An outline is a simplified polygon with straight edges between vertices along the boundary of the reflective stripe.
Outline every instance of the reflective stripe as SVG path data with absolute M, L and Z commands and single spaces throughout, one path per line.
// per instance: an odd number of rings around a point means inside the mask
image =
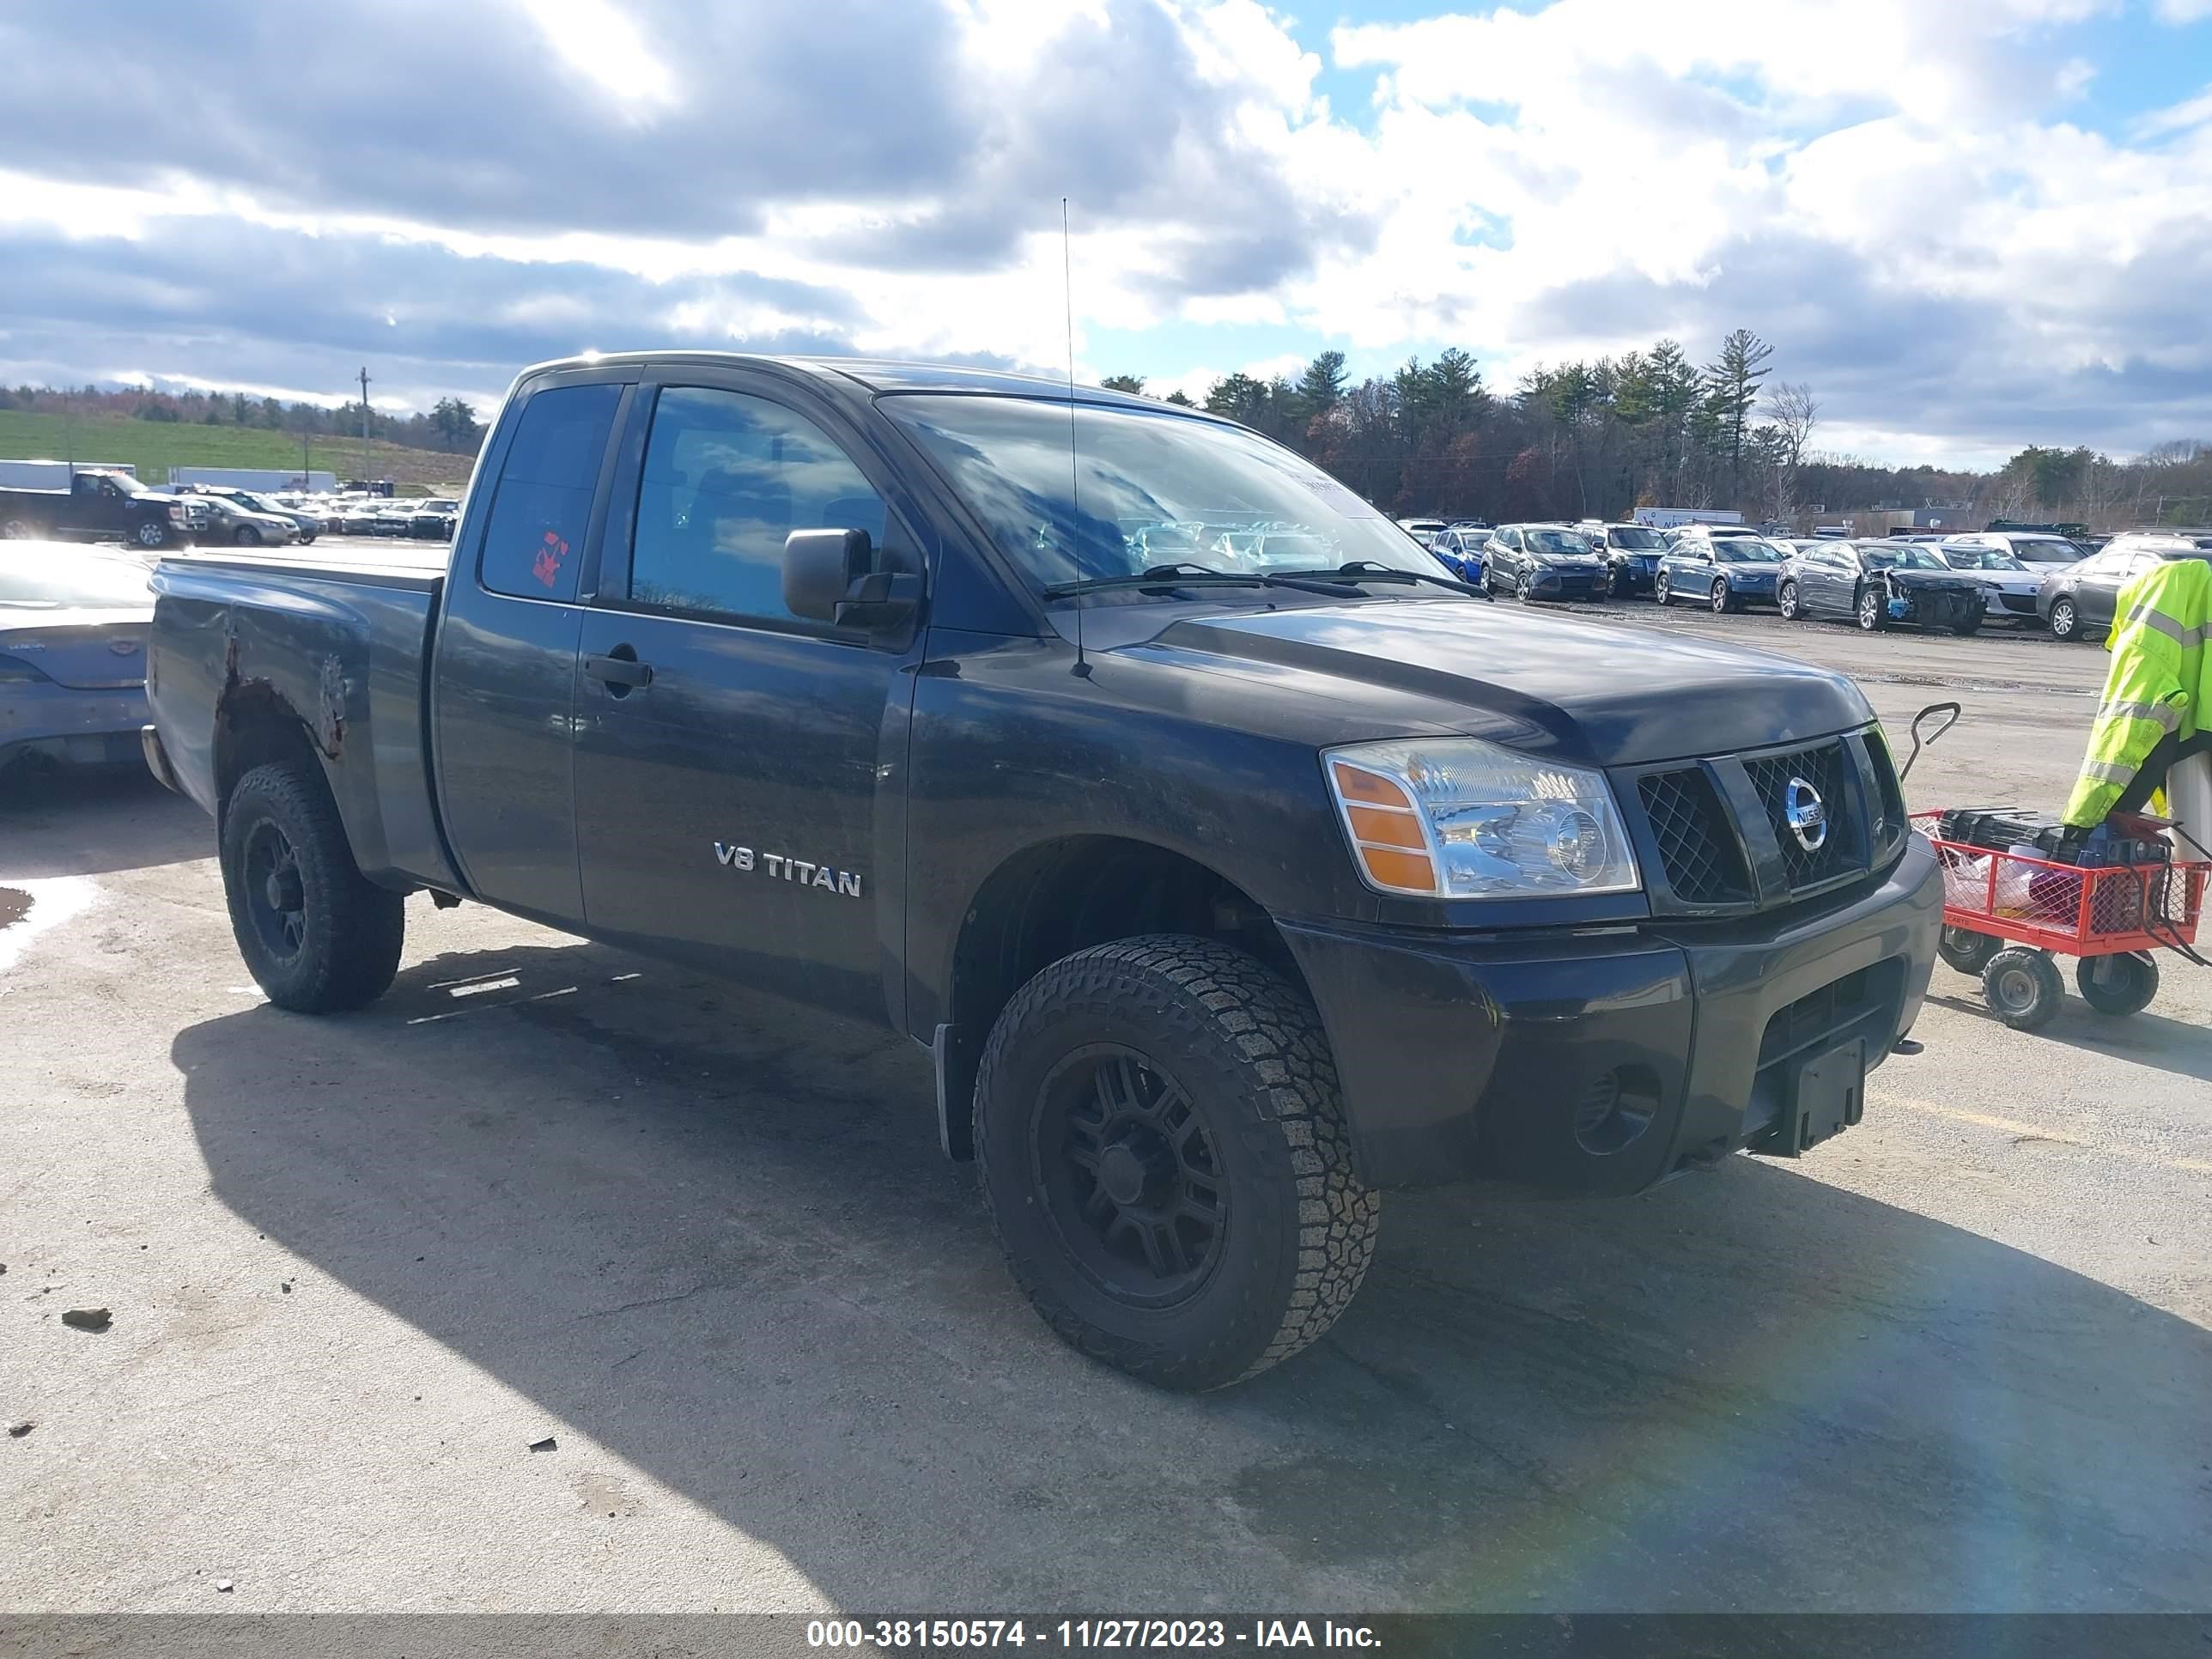
M 2138 602 L 2121 623 L 2122 629 L 2139 623 L 2170 637 L 2185 649 L 2201 647 L 2204 643 L 2205 635 L 2203 628 L 2187 628 L 2179 621 L 2158 611 L 2147 602 Z
M 2151 720 L 2170 734 L 2178 731 L 2181 717 L 2181 704 L 2167 701 L 2149 702 L 2132 700 L 2116 700 L 2104 703 L 2099 711 L 2099 718 Z
M 2081 776 L 2123 786 L 2134 781 L 2139 769 L 2137 765 L 2092 760 L 2084 763 L 2081 769 Z

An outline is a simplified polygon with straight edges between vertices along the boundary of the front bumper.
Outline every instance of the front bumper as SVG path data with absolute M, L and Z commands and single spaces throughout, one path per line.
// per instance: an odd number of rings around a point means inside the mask
M 1623 932 L 1550 930 L 1470 936 L 1340 923 L 1285 923 L 1281 929 L 1308 982 L 1331 1039 L 1361 1178 L 1379 1188 L 1419 1187 L 1485 1176 L 1565 1194 L 1626 1194 L 1759 1142 L 1781 1121 L 1797 1066 L 1839 1045 L 1863 1039 L 1869 1065 L 1878 1064 L 1917 1016 L 1934 959 L 1944 890 L 1932 848 L 1917 836 L 1888 874 L 1853 898 L 1718 925 L 1650 921 Z M 1646 1115 L 1640 1131 L 1617 1146 L 1623 1110 Z
M 1601 569 L 1560 569 L 1539 567 L 1530 576 L 1528 585 L 1531 596 L 1541 599 L 1574 599 L 1602 596 L 1606 590 L 1606 574 Z
M 1611 591 L 1615 597 L 1627 597 L 1654 592 L 1657 565 L 1646 566 L 1632 560 L 1615 562 L 1611 568 Z

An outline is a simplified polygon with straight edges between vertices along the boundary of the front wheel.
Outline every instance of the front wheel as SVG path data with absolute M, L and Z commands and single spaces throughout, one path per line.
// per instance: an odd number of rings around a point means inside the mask
M 1666 572 L 1662 571 L 1655 578 L 1654 594 L 1655 603 L 1662 608 L 1670 605 L 1672 596 L 1671 579 Z
M 161 519 L 149 518 L 139 520 L 135 531 L 135 539 L 140 546 L 149 549 L 159 549 L 167 545 L 170 538 L 168 525 Z
M 977 1076 L 975 1138 L 981 1180 L 1001 1247 L 1014 1276 L 1053 1331 L 1081 1352 L 1161 1387 L 1201 1391 L 1243 1381 L 1297 1352 L 1326 1333 L 1356 1291 L 1372 1257 L 1381 1201 L 1355 1176 L 1332 1058 L 1316 1011 L 1300 992 L 1249 956 L 1204 938 L 1153 934 L 1099 945 L 1052 963 L 1022 988 L 995 1024 Z
M 2046 952 L 2024 946 L 2009 946 L 1991 955 L 1982 974 L 1984 998 L 1991 1011 L 2008 1027 L 2030 1031 L 2045 1024 L 2055 1015 L 2063 1000 L 2063 983 L 2058 969 Z
M 233 535 L 234 544 L 243 546 L 258 546 L 263 539 L 258 530 L 251 526 L 239 527 Z
M 1855 608 L 1857 625 L 1862 630 L 1870 632 L 1880 631 L 1885 625 L 1884 603 L 1881 590 L 1869 584 L 1861 588 Z
M 2117 1017 L 2140 1012 L 2154 997 L 2160 982 L 2156 962 L 2147 953 L 2134 952 L 2082 959 L 2077 965 L 2075 975 L 2077 989 L 2091 1008 L 2100 1014 Z
M 2073 599 L 2062 598 L 2053 604 L 2049 618 L 2049 628 L 2052 637 L 2063 642 L 2073 642 L 2082 635 L 2078 608 Z
M 1791 621 L 1798 620 L 1802 612 L 1799 590 L 1796 582 L 1784 581 L 1778 589 L 1778 610 L 1782 619 Z
M 1737 608 L 1728 581 L 1723 578 L 1714 580 L 1711 594 L 1711 608 L 1716 615 L 1731 612 Z
M 303 767 L 271 763 L 253 769 L 237 782 L 225 806 L 220 846 L 226 896 L 236 939 L 247 969 L 274 1005 L 301 1012 L 332 1012 L 361 1006 L 381 994 L 394 978 L 404 940 L 404 896 L 366 880 L 355 862 L 327 787 L 319 775 Z

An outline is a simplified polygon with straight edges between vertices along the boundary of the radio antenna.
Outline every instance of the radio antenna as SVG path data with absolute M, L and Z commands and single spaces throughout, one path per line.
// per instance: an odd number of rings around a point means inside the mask
M 1079 579 L 1084 578 L 1080 511 L 1072 301 L 1072 261 L 1069 222 L 1069 198 L 1063 195 L 1063 279 L 1066 352 L 1068 428 L 1070 435 L 1072 550 Z M 1086 678 L 1091 672 L 1084 649 L 1084 607 L 1079 595 L 1074 611 L 1076 661 L 1072 672 Z

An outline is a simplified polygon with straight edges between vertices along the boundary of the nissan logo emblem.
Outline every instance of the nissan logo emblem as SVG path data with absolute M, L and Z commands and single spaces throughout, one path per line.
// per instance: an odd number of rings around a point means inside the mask
M 1800 846 L 1808 853 L 1816 852 L 1823 846 L 1829 829 L 1823 799 L 1813 785 L 1802 778 L 1792 777 L 1786 787 L 1783 802 L 1784 821 Z

